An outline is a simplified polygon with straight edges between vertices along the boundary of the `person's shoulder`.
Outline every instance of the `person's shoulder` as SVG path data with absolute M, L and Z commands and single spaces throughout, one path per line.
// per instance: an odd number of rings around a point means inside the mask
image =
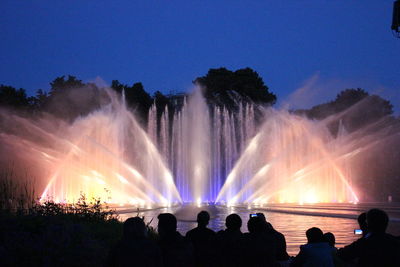
M 309 248 L 309 244 L 304 244 L 299 246 L 300 250 L 300 251 L 305 250 Z
M 275 235 L 284 237 L 284 235 L 280 232 L 275 229 L 272 230 L 272 231 Z
M 226 230 L 219 230 L 215 235 L 218 240 L 224 240 L 228 237 L 227 236 Z
M 321 248 L 325 248 L 331 250 L 331 248 L 328 243 L 324 242 L 318 242 L 316 243 L 308 243 L 300 246 L 300 249 L 308 249 Z
M 206 228 L 206 232 L 209 234 L 214 235 L 216 234 L 216 232 L 209 228 Z
M 370 243 L 372 242 L 377 243 L 391 243 L 395 244 L 399 242 L 399 240 L 394 236 L 390 234 L 386 233 L 381 233 L 377 234 L 372 234 L 369 236 L 367 236 L 364 238 L 366 242 Z
M 386 242 L 396 247 L 400 247 L 400 240 L 396 237 L 390 234 L 386 233 L 385 232 L 384 238 Z
M 386 238 L 390 240 L 396 241 L 400 241 L 399 237 L 397 237 L 391 234 L 387 233 L 384 234 L 385 238 Z
M 142 238 L 141 243 L 148 246 L 152 246 L 157 247 L 157 245 L 156 241 L 151 240 L 146 238 L 147 239 L 143 239 Z
M 190 237 L 191 236 L 197 232 L 197 228 L 197 227 L 190 230 L 186 233 L 186 237 Z
M 220 230 L 216 233 L 218 236 L 223 235 L 225 234 L 225 230 Z
M 357 253 L 366 245 L 368 241 L 365 237 L 362 237 L 343 247 L 338 249 L 338 254 L 346 254 L 350 253 L 352 254 L 357 252 Z
M 243 233 L 242 232 L 241 239 L 241 240 L 247 242 L 245 241 L 250 241 L 252 238 L 251 234 L 247 232 Z

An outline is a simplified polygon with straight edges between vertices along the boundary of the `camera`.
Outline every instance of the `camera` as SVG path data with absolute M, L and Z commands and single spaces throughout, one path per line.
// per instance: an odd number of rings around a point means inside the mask
M 354 234 L 358 235 L 362 235 L 363 233 L 364 232 L 360 229 L 355 229 L 354 232 Z
M 250 214 L 250 218 L 257 217 L 258 217 L 258 214 Z

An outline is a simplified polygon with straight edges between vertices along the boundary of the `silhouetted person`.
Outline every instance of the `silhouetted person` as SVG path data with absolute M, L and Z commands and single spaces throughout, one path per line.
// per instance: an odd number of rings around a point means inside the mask
M 362 231 L 362 237 L 365 237 L 368 231 L 367 224 L 366 219 L 367 221 L 367 214 L 364 212 L 360 214 L 357 219 L 359 226 Z
M 122 240 L 118 242 L 116 246 L 110 251 L 106 265 L 107 266 L 130 266 L 134 263 L 135 266 L 162 266 L 161 252 L 156 244 L 146 238 L 146 228 L 142 219 L 138 217 L 131 217 L 124 222 L 123 229 L 123 236 Z
M 240 262 L 242 254 L 241 242 L 242 242 L 243 235 L 240 229 L 242 225 L 242 221 L 239 215 L 235 214 L 231 214 L 227 216 L 225 221 L 226 229 L 222 230 L 217 233 L 217 238 L 218 256 L 218 266 L 230 266 L 234 267 L 237 266 L 241 266 Z
M 357 260 L 357 266 L 400 266 L 400 242 L 393 236 L 385 232 L 389 221 L 388 215 L 383 210 L 377 209 L 371 209 L 366 213 L 367 231 L 368 233 L 362 238 L 343 248 L 338 250 L 338 256 L 345 261 L 353 260 Z
M 332 232 L 328 232 L 324 234 L 323 233 L 324 240 L 333 248 L 335 248 L 335 238 L 334 234 L 330 233 Z
M 215 263 L 215 259 L 216 253 L 214 245 L 215 245 L 215 236 L 216 236 L 215 232 L 207 227 L 210 219 L 210 214 L 206 211 L 200 211 L 197 216 L 197 220 L 198 226 L 191 230 L 186 233 L 186 238 L 191 241 L 194 247 L 196 266 L 210 266 Z
M 274 240 L 276 250 L 276 254 L 275 257 L 277 261 L 284 262 L 288 260 L 290 258 L 286 250 L 287 248 L 285 237 L 284 235 L 273 228 L 272 224 L 267 221 L 263 213 L 257 213 L 257 216 L 261 218 L 264 222 L 265 224 L 265 228 L 264 230 L 267 235 L 271 235 L 271 236 Z
M 158 215 L 158 227 L 159 239 L 158 244 L 161 249 L 163 259 L 163 263 L 165 267 L 170 267 L 174 266 L 179 267 L 193 266 L 193 249 L 192 244 L 183 237 L 180 233 L 176 231 L 177 227 L 177 222 L 176 218 L 173 214 L 167 213 L 163 213 Z
M 291 266 L 310 266 L 329 267 L 333 267 L 334 265 L 332 253 L 332 249 L 329 245 L 324 239 L 323 232 L 318 228 L 314 227 L 306 230 L 306 235 L 308 243 L 300 246 L 300 251 L 298 255 L 292 260 Z
M 249 232 L 244 234 L 243 243 L 243 251 L 244 257 L 242 260 L 242 266 L 274 266 L 278 265 L 276 258 L 276 245 L 274 237 L 266 233 L 266 226 L 265 219 L 260 216 L 255 217 L 251 217 L 247 224 Z
M 343 266 L 347 266 L 347 264 L 337 256 L 337 249 L 335 246 L 336 241 L 335 238 L 334 234 L 330 232 L 328 232 L 323 235 L 323 236 L 326 243 L 330 246 L 332 250 L 332 254 L 334 265 L 334 266 L 338 267 Z

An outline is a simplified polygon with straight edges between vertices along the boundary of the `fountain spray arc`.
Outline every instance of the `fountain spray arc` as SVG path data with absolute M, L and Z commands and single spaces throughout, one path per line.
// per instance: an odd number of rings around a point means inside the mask
M 333 138 L 327 128 L 322 125 L 291 114 L 286 111 L 277 111 L 269 108 L 266 112 L 266 120 L 257 134 L 251 141 L 230 173 L 216 200 L 225 202 L 229 205 L 239 203 L 265 204 L 270 203 L 306 203 L 329 202 L 358 202 L 359 200 L 351 185 L 345 160 L 339 153 L 339 147 L 334 144 L 340 140 Z
M 167 105 L 157 124 L 157 110 L 155 104 L 150 110 L 148 118 L 148 133 L 161 152 L 165 160 L 169 165 L 175 178 L 175 182 L 184 202 L 198 203 L 205 202 L 214 202 L 224 182 L 225 178 L 231 170 L 250 137 L 254 135 L 255 127 L 254 105 L 241 103 L 236 114 L 230 112 L 227 108 L 207 104 L 202 94 L 202 89 L 198 86 L 191 95 L 185 99 L 182 108 L 171 116 L 167 115 L 169 111 Z
M 237 102 L 237 109 L 233 111 L 221 106 L 207 104 L 202 93 L 199 87 L 189 97 L 185 97 L 184 103 L 180 110 L 169 111 L 167 106 L 158 119 L 155 105 L 149 111 L 147 133 L 142 129 L 126 106 L 124 100 L 107 90 L 107 103 L 96 110 L 70 123 L 44 115 L 39 121 L 16 116 L 3 115 L 2 120 L 14 126 L 1 133 L 1 143 L 10 148 L 9 152 L 25 166 L 32 166 L 41 177 L 48 177 L 42 196 L 42 200 L 50 198 L 58 202 L 75 202 L 83 192 L 88 198 L 99 197 L 110 203 L 128 204 L 140 206 L 153 205 L 166 205 L 183 202 L 218 202 L 230 204 L 243 203 L 295 202 L 300 203 L 323 202 L 358 202 L 358 197 L 352 188 L 351 169 L 346 162 L 362 144 L 354 146 L 354 140 L 347 137 L 345 129 L 339 131 L 343 137 L 332 137 L 324 123 L 318 123 L 289 113 L 268 108 L 264 115 L 264 122 L 257 130 L 254 110 L 262 109 L 249 102 Z M 20 129 L 25 129 L 30 135 L 22 135 Z M 344 151 L 343 147 L 352 148 Z
M 268 108 L 264 110 L 264 122 L 256 132 L 254 111 L 256 107 L 252 104 L 240 104 L 237 113 L 229 111 L 225 107 L 207 106 L 201 92 L 198 88 L 183 106 L 182 110 L 172 115 L 171 130 L 167 127 L 169 118 L 167 106 L 160 120 L 160 129 L 154 131 L 157 126 L 155 105 L 150 111 L 148 132 L 153 135 L 153 141 L 157 144 L 173 172 L 177 186 L 184 202 L 218 202 L 230 204 L 243 203 L 305 203 L 328 202 L 358 202 L 359 200 L 352 186 L 350 175 L 351 170 L 342 153 L 341 138 L 332 136 L 324 122 L 319 123 L 289 113 Z M 166 136 L 170 136 L 170 142 L 166 141 Z M 345 131 L 343 127 L 340 132 L 344 135 Z M 158 131 L 160 136 L 154 135 Z
M 82 192 L 94 197 L 107 197 L 111 203 L 126 203 L 137 205 L 160 203 L 164 205 L 169 205 L 174 202 L 181 202 L 181 198 L 175 186 L 172 175 L 164 163 L 156 148 L 143 130 L 138 124 L 130 111 L 126 109 L 125 101 L 121 101 L 115 96 L 110 93 L 111 103 L 81 119 L 76 120 L 70 129 L 66 153 L 55 165 L 55 171 L 42 196 L 58 196 L 58 200 L 70 202 Z
M 119 97 L 112 91 L 106 90 L 107 104 L 85 116 L 77 118 L 72 124 L 50 116 L 44 116 L 39 120 L 30 120 L 15 116 L 13 123 L 15 129 L 25 129 L 28 134 L 21 136 L 21 131 L 7 134 L 2 132 L 2 140 L 14 151 L 18 151 L 22 166 L 32 166 L 36 170 L 41 170 L 40 175 L 49 177 L 40 200 L 52 199 L 57 202 L 76 202 L 83 193 L 88 199 L 98 198 L 109 203 L 129 204 L 140 206 L 146 206 L 156 204 L 169 205 L 177 202 L 181 202 L 181 198 L 175 186 L 172 175 L 156 148 L 147 135 L 137 122 L 131 112 L 126 108 L 125 101 Z

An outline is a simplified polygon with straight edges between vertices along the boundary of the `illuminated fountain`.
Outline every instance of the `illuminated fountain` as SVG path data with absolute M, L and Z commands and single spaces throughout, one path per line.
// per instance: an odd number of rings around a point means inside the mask
M 318 123 L 290 114 L 285 111 L 276 111 L 270 108 L 266 113 L 266 120 L 257 134 L 251 141 L 228 176 L 224 186 L 217 197 L 217 201 L 222 201 L 229 204 L 244 203 L 264 204 L 269 203 L 306 203 L 329 202 L 359 202 L 358 198 L 351 185 L 347 171 L 345 158 L 340 156 L 341 146 L 336 146 L 335 142 L 341 141 L 339 137 L 334 139 L 328 130 L 322 123 Z
M 24 164 L 43 171 L 39 174 L 49 176 L 41 200 L 50 198 L 58 202 L 76 202 L 83 193 L 88 199 L 99 198 L 110 203 L 128 204 L 141 206 L 155 204 L 168 205 L 182 200 L 175 186 L 172 175 L 162 159 L 156 148 L 143 130 L 136 121 L 131 112 L 126 109 L 125 103 L 109 92 L 110 102 L 98 110 L 76 120 L 72 124 L 60 123 L 56 120 L 49 118 L 38 121 L 29 120 L 14 116 L 10 119 L 17 129 L 25 129 L 25 136 L 2 133 L 1 138 L 8 146 L 16 148 L 19 154 L 15 157 L 22 157 Z
M 173 121 L 169 122 L 170 118 L 167 106 L 157 125 L 156 118 L 157 111 L 154 104 L 150 111 L 148 132 L 158 147 L 173 173 L 177 187 L 184 202 L 217 202 L 230 204 L 241 203 L 305 203 L 328 202 L 358 202 L 359 200 L 352 186 L 349 166 L 343 156 L 347 152 L 343 151 L 345 144 L 341 143 L 346 132 L 342 125 L 338 135 L 335 139 L 328 130 L 326 122 L 316 122 L 291 114 L 286 111 L 277 111 L 271 108 L 264 110 L 265 121 L 260 128 L 256 131 L 254 110 L 257 108 L 251 104 L 240 104 L 237 112 L 228 111 L 225 107 L 207 106 L 200 90 L 196 90 L 182 109 L 173 116 Z
M 184 103 L 182 109 L 175 113 L 171 122 L 169 122 L 168 110 L 166 106 L 158 124 L 156 120 L 157 111 L 154 104 L 150 110 L 149 115 L 148 133 L 157 145 L 165 160 L 169 165 L 175 178 L 175 182 L 184 202 L 214 202 L 227 176 L 244 148 L 248 139 L 254 135 L 255 129 L 254 106 L 250 104 L 240 104 L 237 114 L 230 112 L 224 107 L 213 106 L 208 107 L 199 87 Z
M 349 160 L 378 144 L 379 130 L 370 135 L 359 131 L 349 134 L 341 123 L 337 135 L 333 136 L 327 126 L 334 118 L 330 117 L 322 121 L 312 121 L 285 111 L 278 111 L 271 108 L 264 109 L 251 103 L 238 101 L 236 109 L 230 110 L 225 107 L 207 104 L 199 89 L 190 96 L 185 98 L 183 106 L 171 112 L 166 106 L 158 118 L 155 104 L 149 109 L 147 131 L 143 130 L 125 104 L 123 99 L 106 90 L 108 100 L 98 109 L 69 123 L 50 116 L 42 116 L 40 120 L 31 120 L 12 114 L 2 113 L 0 119 L 8 128 L 0 132 L 0 139 L 3 146 L 3 152 L 29 169 L 44 182 L 42 199 L 51 198 L 59 202 L 74 202 L 84 193 L 88 198 L 99 197 L 110 203 L 128 204 L 137 206 L 160 205 L 187 202 L 197 203 L 208 202 L 218 202 L 230 205 L 244 203 L 255 204 L 276 203 L 359 202 L 358 192 L 353 188 L 354 167 Z M 263 112 L 263 123 L 257 127 L 255 112 Z M 382 136 L 388 135 L 381 130 Z

